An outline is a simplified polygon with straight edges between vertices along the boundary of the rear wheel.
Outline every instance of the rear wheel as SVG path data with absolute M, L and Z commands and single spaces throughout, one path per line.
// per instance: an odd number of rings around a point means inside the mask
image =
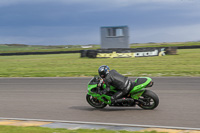
M 105 107 L 108 105 L 100 101 L 96 98 L 92 96 L 87 94 L 86 97 L 87 102 L 93 107 L 100 109 Z
M 146 90 L 138 100 L 139 102 L 138 106 L 144 109 L 149 110 L 155 109 L 158 105 L 159 103 L 159 99 L 157 95 L 153 92 L 149 90 Z

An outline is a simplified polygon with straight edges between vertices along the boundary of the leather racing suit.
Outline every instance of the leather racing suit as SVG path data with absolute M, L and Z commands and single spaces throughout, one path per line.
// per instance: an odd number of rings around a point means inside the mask
M 118 99 L 119 99 L 126 95 L 130 92 L 131 88 L 135 87 L 134 86 L 134 83 L 127 78 L 129 77 L 126 77 L 120 74 L 115 70 L 111 70 L 104 79 L 103 79 L 106 85 L 106 91 L 109 91 L 110 89 L 110 85 L 115 87 L 117 91 L 112 97 L 111 95 L 111 101 L 114 102 Z

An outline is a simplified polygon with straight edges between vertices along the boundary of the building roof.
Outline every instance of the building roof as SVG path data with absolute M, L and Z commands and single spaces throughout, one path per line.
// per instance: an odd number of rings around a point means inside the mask
M 123 26 L 103 26 L 100 28 L 118 28 L 129 27 L 125 25 Z

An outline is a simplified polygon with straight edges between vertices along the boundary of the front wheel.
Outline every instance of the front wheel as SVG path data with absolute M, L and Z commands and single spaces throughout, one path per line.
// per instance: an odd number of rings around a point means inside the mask
M 149 110 L 155 109 L 158 105 L 159 103 L 159 99 L 157 95 L 153 92 L 149 90 L 146 90 L 140 97 L 138 100 L 139 102 L 138 106 L 144 109 Z
M 87 94 L 86 97 L 87 102 L 93 107 L 100 109 L 101 109 L 107 106 L 108 105 L 100 101 L 96 98 L 92 96 Z

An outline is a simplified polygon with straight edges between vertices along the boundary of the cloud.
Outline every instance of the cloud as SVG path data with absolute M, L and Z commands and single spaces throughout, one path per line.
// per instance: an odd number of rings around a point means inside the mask
M 0 3 L 0 43 L 14 43 L 37 44 L 53 45 L 54 44 L 83 44 L 94 43 L 99 44 L 100 40 L 99 27 L 104 26 L 128 25 L 130 28 L 130 43 L 134 42 L 165 41 L 187 41 L 198 40 L 200 28 L 199 26 L 200 18 L 200 1 L 198 0 L 33 0 L 35 1 L 27 0 L 1 0 Z
M 82 31 L 84 29 L 74 28 L 68 29 L 68 27 L 48 27 L 50 28 L 34 27 L 39 30 L 39 32 L 33 31 L 32 35 L 29 33 L 25 33 L 30 35 L 26 35 L 20 34 L 16 36 L 17 35 L 12 35 L 0 36 L 0 44 L 8 43 L 17 43 L 35 45 L 73 45 L 80 44 L 78 45 L 96 44 L 100 44 L 100 36 L 99 29 L 94 30 L 90 30 L 86 32 Z M 200 34 L 200 30 L 196 30 L 200 28 L 200 24 L 195 24 L 197 25 L 189 25 L 169 27 L 157 28 L 140 29 L 134 30 L 130 28 L 130 43 L 138 43 L 159 42 L 177 42 L 192 41 L 196 41 L 200 40 L 199 36 Z M 50 31 L 46 31 L 45 36 L 43 30 L 48 30 L 46 29 L 50 29 Z M 53 33 L 48 34 L 51 30 L 52 32 Z M 68 30 L 66 29 L 70 30 L 68 32 L 64 32 Z M 54 36 L 53 32 L 56 32 Z M 80 29 L 82 32 L 79 32 Z M 37 36 L 34 35 L 37 34 Z M 72 31 L 75 30 L 74 32 Z
M 80 45 L 95 44 L 99 44 L 100 42 L 100 36 L 98 28 L 95 30 L 88 30 L 88 28 L 80 27 L 66 27 L 54 26 L 56 27 L 51 26 L 47 27 L 39 26 L 32 26 L 34 27 L 23 28 L 19 27 L 11 28 L 6 27 L 1 29 L 1 30 L 6 32 L 0 32 L 0 44 L 10 44 L 17 43 L 21 44 L 38 45 L 74 45 L 78 44 Z
M 106 4 L 110 4 L 110 6 L 129 6 L 137 4 L 139 4 L 160 3 L 164 4 L 171 3 L 179 3 L 177 4 L 184 3 L 196 3 L 196 2 L 200 3 L 198 0 L 108 0 L 89 0 L 36 0 L 32 1 L 28 0 L 1 0 L 0 3 L 1 7 L 3 5 L 19 4 L 26 3 L 48 3 L 53 2 L 57 3 L 70 4 L 85 4 L 89 5 Z
M 0 7 L 3 6 L 11 6 L 23 4 L 32 5 L 36 4 L 38 5 L 42 4 L 43 5 L 47 4 L 48 5 L 53 4 L 57 5 L 59 4 L 64 6 L 68 6 L 73 5 L 73 6 L 86 7 L 81 9 L 81 12 L 89 12 L 112 11 L 116 11 L 121 9 L 126 10 L 126 8 L 133 8 L 137 10 L 143 11 L 147 11 L 164 9 L 177 8 L 175 9 L 186 8 L 200 8 L 200 6 L 198 6 L 200 3 L 200 1 L 198 0 L 94 0 L 96 1 L 92 0 L 36 0 L 32 1 L 28 0 L 1 0 L 0 3 Z
M 195 24 L 197 25 L 185 25 L 181 26 L 167 27 L 160 28 L 146 29 L 131 31 L 131 33 L 130 37 L 131 43 L 140 43 L 157 42 L 179 42 L 192 41 L 196 41 L 200 40 L 199 33 L 200 35 L 200 30 L 197 29 L 200 29 L 200 24 Z

